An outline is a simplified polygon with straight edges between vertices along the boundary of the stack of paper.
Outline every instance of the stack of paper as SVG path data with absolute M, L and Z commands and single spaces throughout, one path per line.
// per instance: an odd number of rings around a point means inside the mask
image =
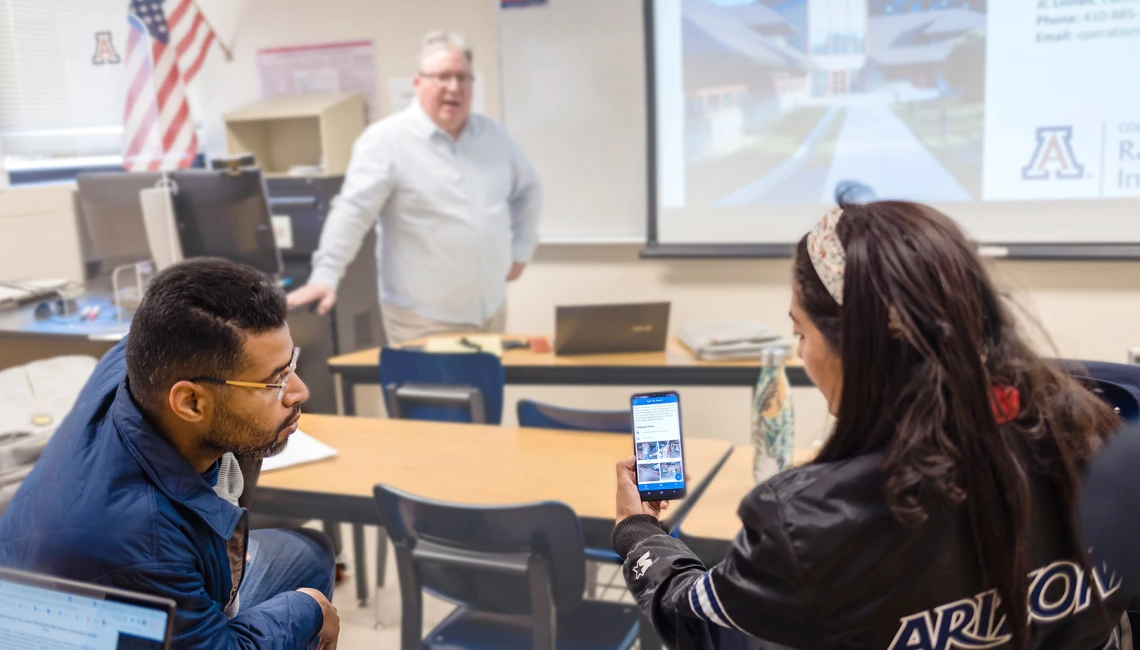
M 285 450 L 274 456 L 265 458 L 262 462 L 261 472 L 265 472 L 327 459 L 336 456 L 338 452 L 333 448 L 298 430 L 290 436 Z
M 693 323 L 683 326 L 677 333 L 678 339 L 693 352 L 698 359 L 707 361 L 758 359 L 764 349 L 774 347 L 793 348 L 793 342 L 757 322 L 732 321 L 730 322 L 709 322 Z

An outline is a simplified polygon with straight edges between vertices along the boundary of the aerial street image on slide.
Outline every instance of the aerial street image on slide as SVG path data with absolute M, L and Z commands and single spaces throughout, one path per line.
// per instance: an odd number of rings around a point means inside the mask
M 1140 197 L 1140 0 L 664 0 L 656 6 L 655 53 L 659 206 L 664 209 L 711 209 L 769 205 L 831 204 L 839 192 L 852 200 L 903 199 L 939 203 Z

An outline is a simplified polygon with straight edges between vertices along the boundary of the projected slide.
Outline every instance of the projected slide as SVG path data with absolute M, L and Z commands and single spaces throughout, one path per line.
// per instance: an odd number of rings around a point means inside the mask
M 655 5 L 656 96 L 659 208 L 707 215 L 744 206 L 803 206 L 833 203 L 837 188 L 858 199 L 909 199 L 940 204 L 1140 197 L 1140 0 L 662 0 Z

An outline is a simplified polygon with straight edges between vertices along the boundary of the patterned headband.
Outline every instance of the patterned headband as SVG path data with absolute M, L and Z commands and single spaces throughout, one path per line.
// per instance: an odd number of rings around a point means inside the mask
M 807 236 L 807 250 L 814 269 L 827 290 L 837 303 L 842 305 L 846 257 L 844 249 L 836 233 L 836 227 L 843 214 L 843 208 L 835 207 L 824 215 Z

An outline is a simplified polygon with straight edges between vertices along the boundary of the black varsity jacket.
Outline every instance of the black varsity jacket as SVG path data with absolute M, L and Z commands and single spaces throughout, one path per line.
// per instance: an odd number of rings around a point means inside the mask
M 653 516 L 637 515 L 620 522 L 613 533 L 613 547 L 624 559 L 624 577 L 636 600 L 665 643 L 678 649 L 717 647 L 718 628 L 727 628 L 798 649 L 953 650 L 1007 647 L 1009 637 L 995 591 L 987 589 L 980 573 L 967 515 L 962 507 L 933 512 L 926 524 L 913 531 L 896 524 L 882 495 L 878 453 L 839 462 L 813 464 L 784 472 L 749 492 L 737 510 L 743 526 L 724 560 L 707 569 L 682 542 L 665 534 Z M 1130 633 L 1117 625 L 1129 601 L 1120 577 L 1093 557 L 1094 569 L 1089 575 L 1081 569 L 1056 506 L 1058 499 L 1050 482 L 1038 476 L 1031 480 L 1030 594 L 1031 648 L 1035 650 L 1131 649 Z M 1095 604 L 1094 590 L 1106 606 Z

